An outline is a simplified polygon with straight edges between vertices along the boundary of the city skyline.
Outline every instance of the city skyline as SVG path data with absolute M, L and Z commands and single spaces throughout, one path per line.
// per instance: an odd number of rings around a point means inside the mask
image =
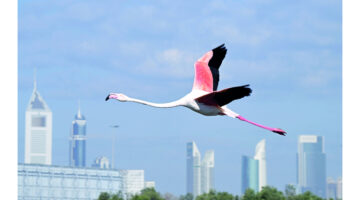
M 240 180 L 232 180 L 233 175 L 239 177 L 241 172 L 229 170 L 229 166 L 240 169 L 241 159 L 227 159 L 231 156 L 253 153 L 253 146 L 264 137 L 267 143 L 268 184 L 281 188 L 287 183 L 296 181 L 296 166 L 297 136 L 303 134 L 318 134 L 326 137 L 328 176 L 337 177 L 342 175 L 341 75 L 342 41 L 341 1 L 320 2 L 304 1 L 300 2 L 256 1 L 228 2 L 210 1 L 203 8 L 201 3 L 132 2 L 124 3 L 113 1 L 106 3 L 65 1 L 61 2 L 19 1 L 18 116 L 18 156 L 21 163 L 24 159 L 25 109 L 32 91 L 33 69 L 38 68 L 38 89 L 53 111 L 53 164 L 68 165 L 68 155 L 60 152 L 68 152 L 69 125 L 77 108 L 76 103 L 79 98 L 88 121 L 87 162 L 101 155 L 111 158 L 111 133 L 116 132 L 116 166 L 120 168 L 144 168 L 151 180 L 156 180 L 158 190 L 179 194 L 185 194 L 186 172 L 183 168 L 184 156 L 183 145 L 188 141 L 198 141 L 204 149 L 215 149 L 217 156 L 217 166 L 214 172 L 217 182 L 223 183 L 217 189 L 239 194 Z M 132 104 L 105 103 L 104 99 L 109 91 L 117 91 L 148 100 L 162 102 L 174 100 L 191 89 L 193 74 L 193 62 L 207 50 L 223 43 L 227 45 L 228 53 L 222 65 L 220 89 L 232 85 L 249 84 L 253 91 L 250 97 L 233 103 L 231 107 L 250 119 L 281 127 L 290 133 L 285 137 L 277 137 L 240 122 L 220 117 L 197 116 L 190 112 L 176 109 L 171 110 L 156 110 Z M 171 180 L 175 184 L 168 184 L 170 175 L 175 171 L 180 175 Z M 113 124 L 121 126 L 115 131 L 108 127 Z M 166 168 L 163 161 L 175 158 Z

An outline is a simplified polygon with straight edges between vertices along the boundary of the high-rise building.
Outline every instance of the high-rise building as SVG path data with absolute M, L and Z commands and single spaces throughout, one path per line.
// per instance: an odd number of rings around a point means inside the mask
M 80 109 L 80 105 L 79 104 L 79 108 L 74 120 L 72 123 L 71 135 L 70 140 L 70 158 L 69 163 L 70 161 L 70 166 L 81 167 L 85 167 L 86 165 L 86 121 L 85 117 L 81 113 Z
M 26 110 L 25 117 L 25 163 L 32 164 L 44 164 L 51 165 L 52 161 L 52 113 L 49 107 L 41 96 L 37 90 L 36 83 L 36 78 L 34 81 L 34 88 L 28 105 Z
M 187 143 L 187 193 L 192 193 L 195 199 L 201 192 L 201 165 L 200 160 L 201 162 L 201 156 L 199 151 L 195 143 L 196 142 L 191 142 Z
M 259 161 L 247 156 L 242 156 L 242 182 L 241 186 L 242 188 L 242 194 L 244 194 L 247 189 L 251 189 L 258 193 L 259 189 Z
M 333 178 L 329 177 L 327 179 L 327 199 L 331 199 L 331 198 L 335 200 L 337 199 L 337 183 Z
M 342 199 L 342 177 L 339 177 L 337 180 L 337 193 L 336 191 L 337 195 L 337 199 Z
M 206 151 L 203 159 L 201 163 L 201 193 L 207 193 L 212 189 L 214 189 L 214 150 L 209 150 L 207 151 Z
M 266 173 L 266 157 L 265 148 L 266 146 L 265 139 L 262 139 L 256 146 L 256 147 L 254 159 L 259 161 L 259 186 L 258 191 L 261 191 L 262 187 L 266 186 L 267 182 Z
M 242 192 L 244 195 L 245 191 L 249 188 L 252 189 L 257 192 L 261 191 L 262 187 L 266 186 L 267 182 L 266 173 L 266 153 L 265 148 L 266 146 L 265 139 L 262 139 L 256 146 L 255 152 L 255 156 L 252 158 L 248 156 L 243 156 L 242 159 Z
M 308 135 L 300 135 L 298 142 L 297 165 L 297 174 L 298 190 L 302 193 L 306 191 L 309 191 L 322 198 L 326 198 L 326 157 L 324 151 L 324 139 L 322 136 Z

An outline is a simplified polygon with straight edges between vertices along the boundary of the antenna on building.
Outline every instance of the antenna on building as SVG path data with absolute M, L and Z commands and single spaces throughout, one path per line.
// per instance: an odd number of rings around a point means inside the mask
M 80 100 L 78 98 L 78 117 L 80 118 L 81 117 L 80 106 Z
M 34 68 L 34 90 L 38 89 L 37 88 L 36 81 L 36 68 Z
M 115 131 L 114 129 L 112 136 L 112 164 L 111 166 L 114 170 L 115 166 Z M 111 125 L 110 127 L 115 129 L 120 127 L 118 126 L 120 125 Z

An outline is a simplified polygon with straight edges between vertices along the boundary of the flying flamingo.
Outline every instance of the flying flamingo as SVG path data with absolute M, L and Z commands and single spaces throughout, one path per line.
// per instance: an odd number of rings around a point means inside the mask
M 262 128 L 266 129 L 281 135 L 285 135 L 287 133 L 279 128 L 273 128 L 261 125 L 257 123 L 248 120 L 226 107 L 226 105 L 235 100 L 240 99 L 246 96 L 249 96 L 252 91 L 249 87 L 249 85 L 245 85 L 236 87 L 229 88 L 218 91 L 217 90 L 219 79 L 219 68 L 226 54 L 227 50 L 223 44 L 218 47 L 208 52 L 195 62 L 194 66 L 195 68 L 195 76 L 192 91 L 185 96 L 175 101 L 167 103 L 154 103 L 132 98 L 120 93 L 110 93 L 105 100 L 114 99 L 124 102 L 128 101 L 142 104 L 154 107 L 163 108 L 167 108 L 179 106 L 184 106 L 194 111 L 207 116 L 226 115 L 233 118 L 237 118 L 241 120 Z

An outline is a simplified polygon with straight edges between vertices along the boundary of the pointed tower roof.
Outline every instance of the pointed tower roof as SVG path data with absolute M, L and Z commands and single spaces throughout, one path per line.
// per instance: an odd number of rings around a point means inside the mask
M 75 120 L 85 120 L 85 116 L 81 114 L 80 107 L 80 101 L 78 101 L 78 111 L 76 115 L 75 116 Z
M 34 74 L 34 88 L 31 96 L 30 99 L 28 106 L 27 105 L 27 110 L 41 110 L 50 111 L 50 109 L 44 100 L 41 96 L 39 92 L 37 90 L 36 78 Z

